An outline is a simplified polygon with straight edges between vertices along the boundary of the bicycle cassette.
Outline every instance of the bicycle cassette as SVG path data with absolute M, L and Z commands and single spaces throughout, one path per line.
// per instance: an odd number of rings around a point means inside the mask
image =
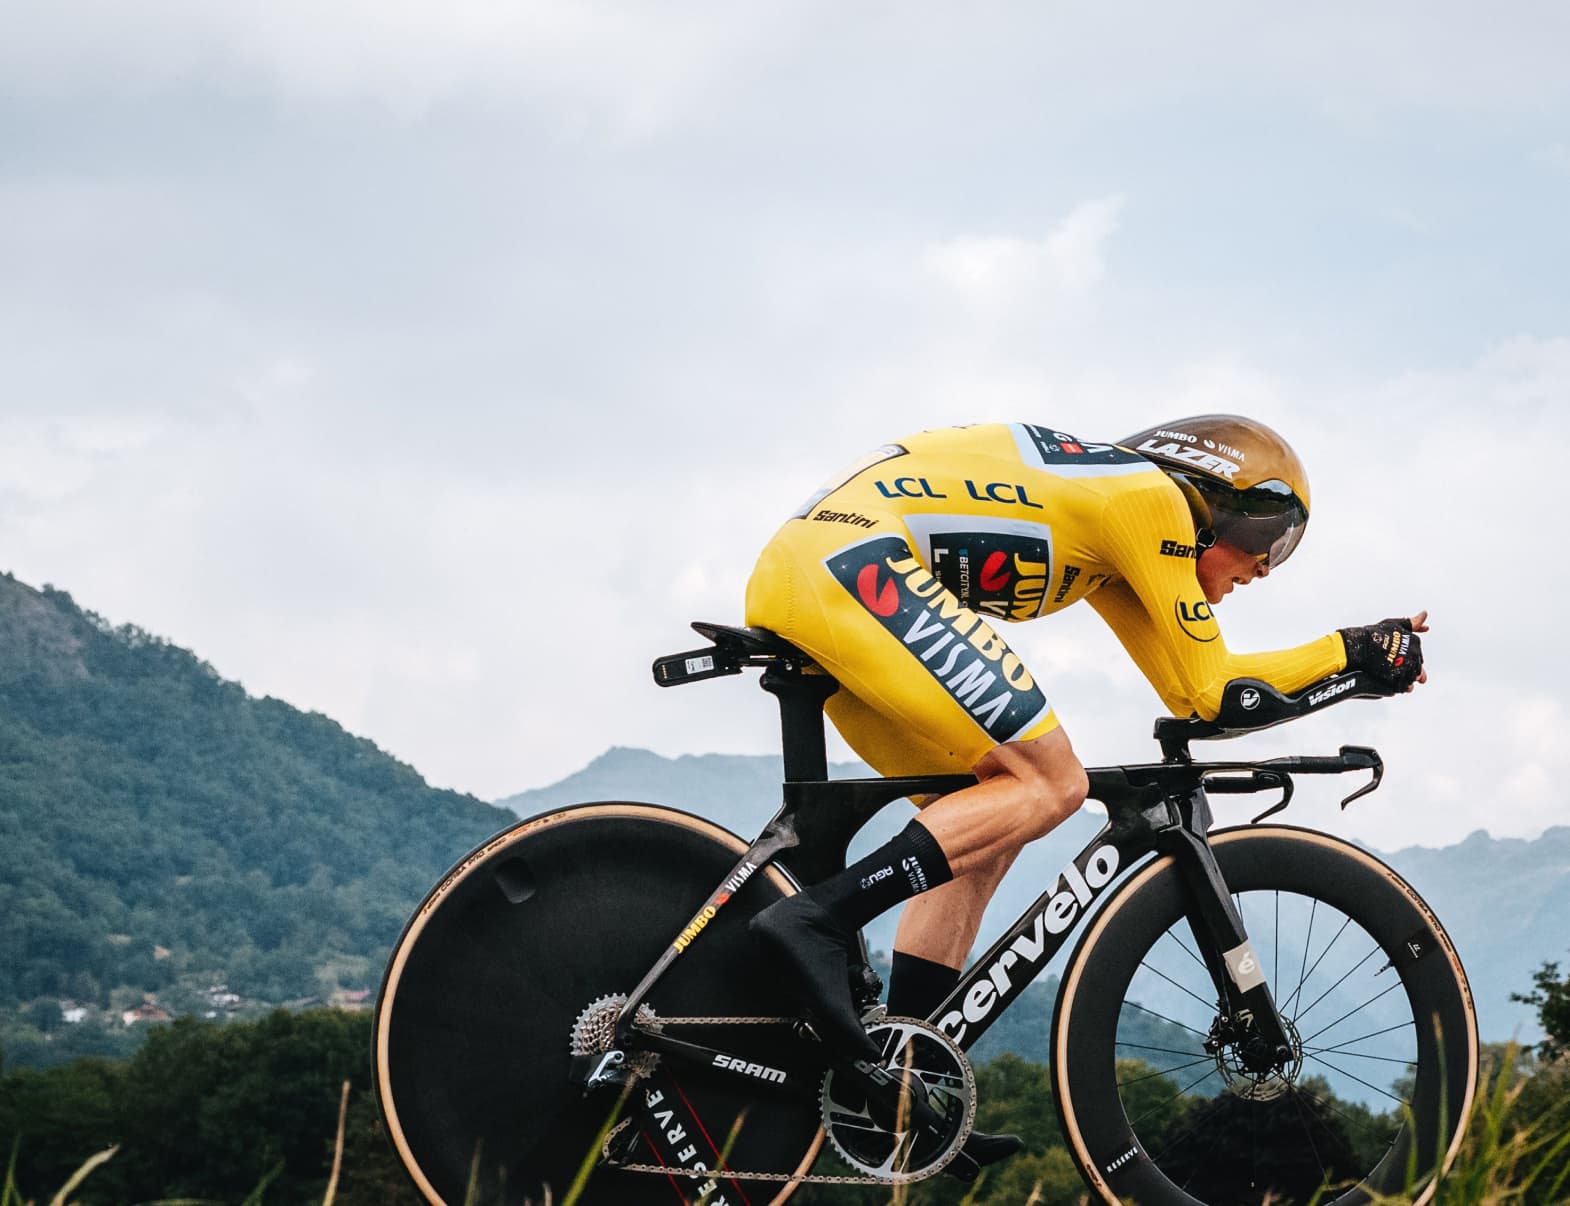
M 649 1052 L 636 1053 L 629 1057 L 614 1047 L 616 1022 L 628 999 L 625 993 L 601 996 L 589 1004 L 576 1019 L 570 1038 L 570 1053 L 578 1070 L 576 1078 L 591 1087 L 606 1083 L 618 1084 L 647 1075 L 658 1061 L 658 1056 Z M 659 1020 L 647 1004 L 639 1006 L 635 1016 L 638 1024 L 648 1029 L 659 1030 Z
M 820 1094 L 824 1129 L 837 1153 L 853 1168 L 892 1184 L 924 1179 L 942 1170 L 962 1148 L 973 1128 L 976 1104 L 974 1075 L 968 1060 L 951 1038 L 923 1021 L 893 1016 L 868 1025 L 868 1032 L 881 1051 L 881 1065 L 902 1087 L 894 1103 L 869 1099 L 853 1077 L 831 1070 L 825 1077 Z M 919 1098 L 938 1116 L 931 1128 L 912 1124 L 912 1103 Z

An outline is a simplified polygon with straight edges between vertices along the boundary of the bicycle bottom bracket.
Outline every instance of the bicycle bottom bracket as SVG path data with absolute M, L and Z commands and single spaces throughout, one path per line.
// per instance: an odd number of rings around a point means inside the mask
M 881 1065 L 899 1088 L 890 1095 L 869 1095 L 854 1075 L 831 1070 L 824 1079 L 821 1094 L 823 1126 L 838 1154 L 857 1171 L 894 1183 L 925 1179 L 944 1168 L 971 1135 L 976 1105 L 974 1076 L 968 1060 L 951 1038 L 924 1022 L 906 1018 L 885 1018 L 868 1026 L 868 1033 L 879 1048 Z M 921 1102 L 936 1116 L 931 1126 L 918 1125 L 912 1118 L 921 1112 Z

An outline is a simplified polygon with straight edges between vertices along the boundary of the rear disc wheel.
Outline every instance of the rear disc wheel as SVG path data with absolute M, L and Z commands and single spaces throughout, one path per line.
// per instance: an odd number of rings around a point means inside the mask
M 795 1187 L 785 1178 L 807 1170 L 822 1140 L 814 1102 L 759 1094 L 734 1075 L 666 1060 L 621 1103 L 613 1087 L 588 1094 L 568 1079 L 575 1028 L 605 997 L 630 992 L 745 853 L 747 844 L 720 827 L 676 810 L 641 804 L 607 803 L 570 808 L 522 823 L 486 843 L 458 864 L 422 903 L 394 949 L 376 1009 L 374 1064 L 379 1105 L 394 1147 L 420 1191 L 436 1206 L 464 1204 L 473 1177 L 478 1202 L 516 1204 L 562 1199 L 585 1164 L 593 1164 L 612 1115 L 630 1115 L 666 1162 L 717 1168 L 723 1148 L 729 1168 L 781 1173 L 782 1180 L 746 1183 L 751 1203 L 783 1201 Z M 745 933 L 749 916 L 794 889 L 785 875 L 770 867 L 750 876 L 668 971 L 647 1001 L 657 1016 L 773 1016 L 782 1012 L 778 989 Z M 584 1206 L 676 1206 L 697 1200 L 704 1180 L 596 1167 L 579 1202 Z M 763 1063 L 777 1063 L 781 1026 L 734 1026 L 724 1031 L 725 1049 Z M 649 1094 L 664 1095 L 647 1109 Z

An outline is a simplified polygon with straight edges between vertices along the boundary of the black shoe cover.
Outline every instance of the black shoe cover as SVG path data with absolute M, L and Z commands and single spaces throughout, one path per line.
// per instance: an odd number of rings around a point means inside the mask
M 1023 1146 L 1022 1138 L 1013 1134 L 991 1134 L 973 1131 L 967 1139 L 960 1152 L 955 1155 L 944 1170 L 947 1175 L 966 1184 L 974 1183 L 985 1166 L 996 1163 L 1017 1153 Z
M 974 1160 L 978 1166 L 986 1166 L 1014 1155 L 1022 1149 L 1023 1142 L 1020 1136 L 1008 1133 L 1002 1134 L 991 1134 L 973 1131 L 961 1149 Z
M 827 1047 L 841 1057 L 878 1063 L 879 1051 L 862 1024 L 854 1006 L 848 980 L 851 948 L 854 941 L 821 906 L 800 893 L 775 902 L 749 921 L 749 931 L 785 977 L 788 989 L 809 1012 L 814 1026 Z

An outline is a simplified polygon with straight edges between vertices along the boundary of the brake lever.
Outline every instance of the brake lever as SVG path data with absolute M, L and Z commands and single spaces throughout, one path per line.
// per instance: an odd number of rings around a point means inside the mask
M 1261 779 L 1269 778 L 1278 779 L 1279 782 L 1266 784 L 1271 787 L 1280 787 L 1283 793 L 1279 801 L 1257 816 L 1253 818 L 1252 823 L 1257 824 L 1287 808 L 1293 796 L 1294 784 L 1290 775 L 1271 772 L 1262 772 Z
M 1354 767 L 1361 769 L 1370 769 L 1372 773 L 1370 781 L 1347 796 L 1341 803 L 1342 810 L 1346 809 L 1353 801 L 1374 791 L 1380 786 L 1384 769 L 1382 759 L 1376 750 L 1370 747 L 1342 746 L 1341 757 Z
M 1282 771 L 1254 767 L 1244 776 L 1232 776 L 1204 777 L 1202 784 L 1207 792 L 1218 794 L 1240 794 L 1279 789 L 1283 792 L 1281 798 L 1263 813 L 1252 820 L 1256 823 L 1286 808 L 1293 797 L 1294 784 L 1290 775 Z

